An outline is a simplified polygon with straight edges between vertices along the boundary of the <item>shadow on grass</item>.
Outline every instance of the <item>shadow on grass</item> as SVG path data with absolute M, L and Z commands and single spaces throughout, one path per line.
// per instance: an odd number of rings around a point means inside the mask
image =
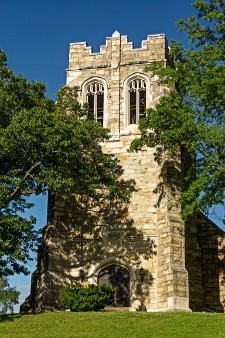
M 7 314 L 3 315 L 0 315 L 0 323 L 5 322 L 10 322 L 15 320 L 16 319 L 21 318 L 22 315 L 20 314 Z

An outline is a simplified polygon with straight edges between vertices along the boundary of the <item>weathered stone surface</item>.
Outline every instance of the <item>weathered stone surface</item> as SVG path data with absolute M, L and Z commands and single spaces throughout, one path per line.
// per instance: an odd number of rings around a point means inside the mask
M 58 294 L 61 287 L 70 281 L 76 280 L 97 284 L 99 271 L 107 266 L 116 265 L 122 267 L 129 272 L 130 280 L 126 286 L 129 290 L 129 300 L 131 311 L 141 310 L 154 311 L 184 311 L 209 309 L 213 311 L 223 311 L 225 293 L 224 250 L 224 233 L 204 217 L 191 218 L 186 225 L 180 217 L 180 209 L 175 206 L 179 195 L 181 171 L 181 156 L 174 164 L 166 157 L 160 167 L 154 159 L 155 149 L 145 148 L 135 154 L 128 151 L 131 141 L 139 136 L 138 125 L 128 123 L 128 102 L 126 82 L 129 77 L 142 75 L 146 82 L 146 107 L 154 107 L 160 97 L 166 93 L 167 89 L 157 85 L 156 79 L 143 71 L 154 60 L 166 61 L 168 54 L 167 44 L 164 34 L 150 35 L 142 44 L 142 48 L 134 49 L 132 43 L 127 41 L 127 37 L 115 33 L 112 37 L 107 38 L 105 46 L 101 46 L 100 53 L 93 53 L 86 43 L 74 43 L 70 45 L 69 68 L 67 72 L 67 86 L 80 86 L 78 99 L 81 103 L 85 102 L 85 83 L 90 79 L 102 79 L 106 84 L 105 89 L 104 126 L 110 129 L 112 137 L 101 146 L 105 152 L 116 155 L 123 169 L 121 178 L 134 183 L 134 191 L 129 205 L 91 205 L 92 201 L 84 201 L 73 196 L 49 196 L 49 216 L 38 258 L 37 270 L 33 275 L 31 295 L 21 307 L 21 311 L 46 311 L 59 309 Z

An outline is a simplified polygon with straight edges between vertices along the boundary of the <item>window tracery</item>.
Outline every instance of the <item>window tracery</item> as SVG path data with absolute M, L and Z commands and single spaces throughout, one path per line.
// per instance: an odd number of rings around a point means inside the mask
M 131 80 L 128 84 L 129 102 L 129 123 L 132 124 L 136 124 L 139 120 L 145 116 L 146 104 L 146 84 L 145 80 L 137 78 Z
M 97 122 L 103 126 L 104 110 L 104 85 L 100 82 L 94 81 L 96 82 L 92 82 L 87 86 L 86 90 L 87 102 L 89 104 L 89 108 L 90 112 L 94 115 Z

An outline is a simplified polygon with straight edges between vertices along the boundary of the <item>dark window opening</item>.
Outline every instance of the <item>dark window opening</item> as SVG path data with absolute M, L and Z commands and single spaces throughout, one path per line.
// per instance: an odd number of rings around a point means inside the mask
M 94 115 L 96 122 L 97 122 L 103 126 L 104 112 L 104 88 L 102 83 L 98 82 L 94 82 L 87 86 L 87 100 L 89 107 L 89 111 Z
M 101 93 L 97 95 L 97 122 L 99 122 L 103 127 L 103 120 L 104 104 L 104 95 L 105 94 Z
M 146 103 L 146 91 L 141 90 L 139 93 L 139 119 L 141 119 L 141 118 L 145 117 Z
M 130 124 L 136 124 L 139 120 L 145 116 L 146 104 L 146 84 L 144 80 L 140 79 L 133 79 L 129 84 L 129 120 Z
M 92 94 L 90 94 L 87 96 L 88 98 L 89 111 L 94 114 L 94 95 Z
M 135 124 L 136 122 L 136 93 L 135 91 L 131 91 L 130 94 L 130 124 Z

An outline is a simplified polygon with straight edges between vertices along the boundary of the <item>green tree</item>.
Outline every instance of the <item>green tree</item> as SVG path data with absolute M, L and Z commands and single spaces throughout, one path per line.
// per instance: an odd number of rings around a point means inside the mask
M 13 306 L 19 303 L 19 296 L 20 292 L 18 291 L 17 291 L 15 287 L 11 288 L 6 278 L 5 277 L 1 277 L 0 280 L 0 314 L 2 315 L 6 314 L 9 310 L 12 314 L 13 312 Z
M 144 144 L 151 147 L 155 146 L 157 150 L 157 159 L 161 160 L 164 153 L 169 153 L 171 157 L 175 159 L 179 150 L 189 159 L 189 165 L 185 173 L 180 200 L 183 216 L 186 217 L 196 211 L 207 212 L 212 212 L 212 207 L 216 205 L 222 205 L 224 211 L 225 194 L 225 93 L 225 2 L 221 0 L 210 0 L 206 1 L 195 1 L 193 5 L 196 10 L 196 15 L 186 20 L 181 20 L 177 23 L 181 31 L 186 31 L 190 47 L 186 49 L 178 42 L 171 41 L 170 58 L 166 66 L 163 62 L 153 62 L 147 71 L 157 76 L 160 84 L 170 89 L 169 94 L 161 99 L 154 109 L 148 109 L 146 118 L 140 121 L 141 138 L 133 142 L 132 149 L 139 150 Z M 154 133 L 149 131 L 154 129 Z
M 1 51 L 0 58 L 0 191 L 0 275 L 8 275 L 21 272 L 27 273 L 26 264 L 30 258 L 29 252 L 34 249 L 37 242 L 38 234 L 34 229 L 35 218 L 26 219 L 21 216 L 24 211 L 32 206 L 26 199 L 31 194 L 43 194 L 49 189 L 53 192 L 74 192 L 98 198 L 100 194 L 110 198 L 121 198 L 128 201 L 129 191 L 123 189 L 117 179 L 119 174 L 118 164 L 114 158 L 102 152 L 100 142 L 109 137 L 108 131 L 96 123 L 86 107 L 81 107 L 77 101 L 77 88 L 64 87 L 59 91 L 56 103 L 45 97 L 45 86 L 39 83 L 26 81 L 22 76 L 15 76 L 6 63 L 6 55 Z

